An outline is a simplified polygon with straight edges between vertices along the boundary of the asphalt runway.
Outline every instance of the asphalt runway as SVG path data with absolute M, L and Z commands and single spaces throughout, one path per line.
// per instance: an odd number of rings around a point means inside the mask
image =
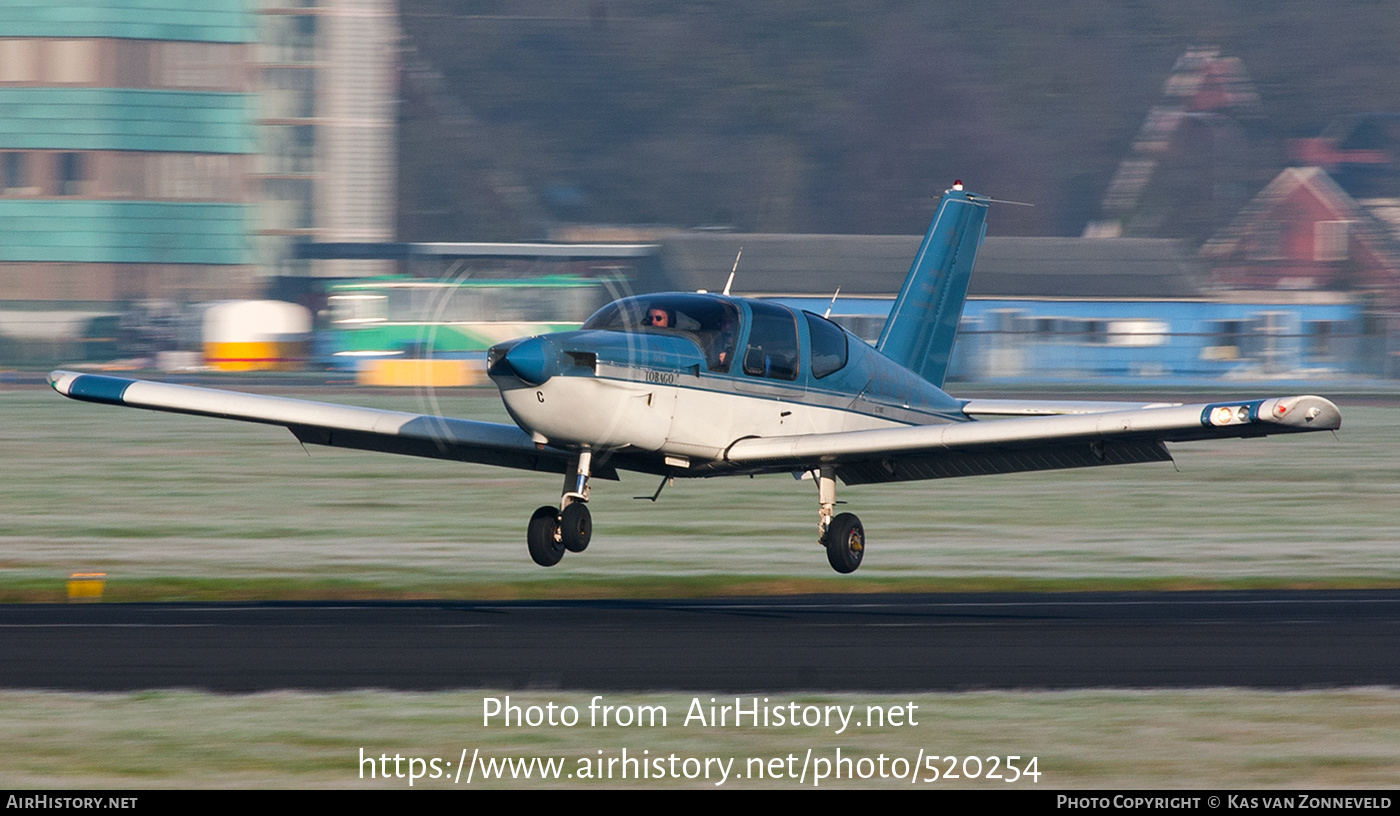
M 1247 592 L 865 595 L 650 601 L 0 605 L 0 687 L 100 691 L 177 688 L 232 692 L 362 689 L 428 690 L 484 687 L 514 689 L 773 691 L 810 690 L 914 691 L 992 689 L 1249 687 L 1278 689 L 1400 684 L 1400 591 L 1262 591 Z

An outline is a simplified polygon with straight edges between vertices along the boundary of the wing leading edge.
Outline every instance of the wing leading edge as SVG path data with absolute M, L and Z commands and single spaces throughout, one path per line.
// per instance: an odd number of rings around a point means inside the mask
M 803 471 L 830 465 L 847 485 L 1170 460 L 1164 443 L 1339 429 L 1342 415 L 1335 404 L 1318 396 L 1295 396 L 1208 404 L 1130 406 L 1104 402 L 1016 404 L 1009 401 L 969 401 L 964 410 L 970 416 L 1014 418 L 838 433 L 740 439 L 730 446 L 718 467 L 695 469 L 706 473 Z M 50 385 L 62 395 L 82 401 L 228 419 L 287 427 L 302 443 L 443 459 L 555 473 L 569 472 L 569 452 L 537 444 L 517 426 L 57 370 L 50 374 Z M 599 462 L 592 475 L 616 480 L 616 465 Z
M 1318 396 L 1295 396 L 1230 402 L 1104 410 L 1108 403 L 1080 404 L 1077 412 L 1034 417 L 1016 411 L 1018 418 L 815 435 L 740 439 L 729 447 L 726 461 L 741 468 L 800 471 L 830 465 L 847 485 L 1170 460 L 1165 442 L 1257 436 L 1339 429 L 1342 419 L 1336 404 Z
M 91 374 L 57 371 L 48 375 L 51 386 L 62 395 L 82 401 L 228 419 L 287 427 L 302 443 L 460 461 L 538 471 L 565 473 L 569 463 L 567 451 L 539 447 L 517 426 L 180 385 Z M 595 476 L 615 480 L 616 470 L 606 467 L 594 471 Z

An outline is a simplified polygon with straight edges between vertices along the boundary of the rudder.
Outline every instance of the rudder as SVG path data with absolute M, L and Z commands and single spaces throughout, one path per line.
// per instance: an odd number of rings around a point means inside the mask
M 944 382 L 975 259 L 985 234 L 988 199 L 962 190 L 959 183 L 944 194 L 878 342 L 877 349 L 893 361 L 913 371 L 940 389 Z

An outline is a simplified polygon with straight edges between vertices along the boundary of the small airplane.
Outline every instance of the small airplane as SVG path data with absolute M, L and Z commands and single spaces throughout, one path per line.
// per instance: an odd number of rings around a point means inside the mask
M 991 199 L 965 190 L 958 181 L 944 195 L 874 348 L 823 316 L 758 300 L 702 292 L 643 295 L 612 302 L 575 330 L 513 340 L 490 348 L 486 367 L 515 426 L 56 370 L 48 380 L 58 393 L 77 400 L 285 426 L 303 443 L 445 459 L 564 474 L 560 503 L 538 508 L 527 523 L 528 552 L 539 566 L 555 566 L 566 552 L 583 552 L 591 542 L 590 482 L 628 471 L 662 477 L 652 501 L 675 478 L 784 473 L 813 478 L 818 490 L 818 540 L 836 572 L 849 573 L 859 568 L 866 551 L 866 533 L 856 514 L 835 512 L 837 479 L 849 485 L 1171 460 L 1166 442 L 1339 429 L 1340 409 L 1322 396 L 1287 396 L 1195 404 L 957 399 L 941 390 Z

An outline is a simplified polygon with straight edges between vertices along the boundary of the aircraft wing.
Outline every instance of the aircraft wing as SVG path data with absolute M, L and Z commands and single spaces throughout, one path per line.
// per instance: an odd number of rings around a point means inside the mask
M 76 400 L 259 423 L 287 427 L 302 443 L 410 455 L 564 474 L 569 464 L 568 452 L 547 447 L 540 449 L 519 426 L 343 405 L 99 375 L 54 371 L 49 376 L 50 385 L 59 393 Z M 606 479 L 617 479 L 615 469 L 604 466 L 594 471 L 594 475 Z
M 1314 395 L 1213 403 L 1134 408 L 1091 412 L 1086 410 L 1047 416 L 1015 414 L 1016 418 L 801 436 L 748 438 L 732 443 L 726 454 L 726 461 L 744 471 L 803 471 L 831 465 L 846 485 L 1171 460 L 1165 442 L 1331 430 L 1340 428 L 1341 414 L 1335 403 Z

